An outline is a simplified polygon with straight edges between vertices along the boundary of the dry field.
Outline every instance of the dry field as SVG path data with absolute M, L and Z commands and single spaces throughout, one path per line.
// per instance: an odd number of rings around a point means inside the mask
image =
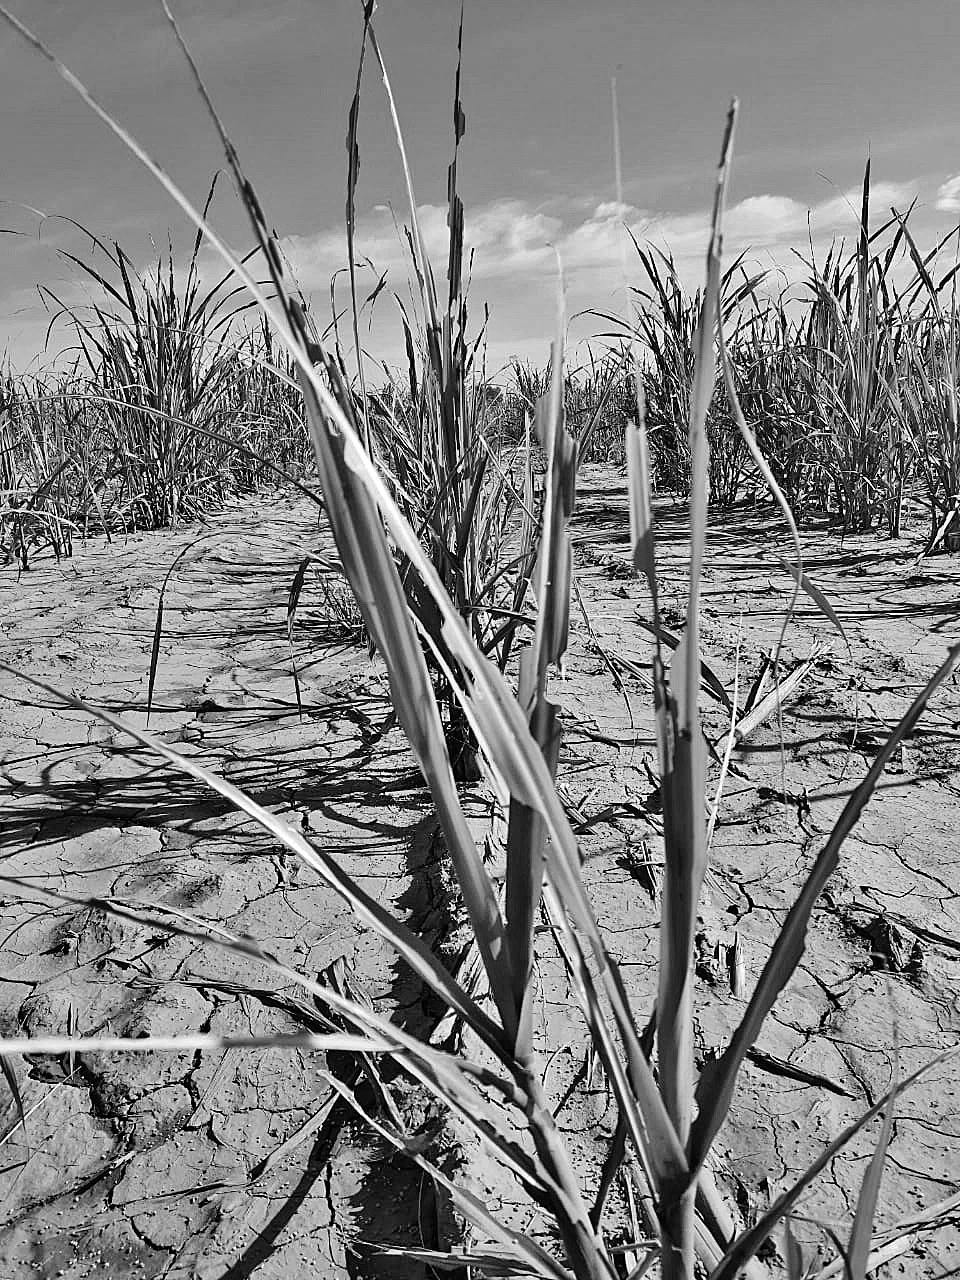
M 120 246 L 95 237 L 76 270 L 107 299 L 101 312 L 72 312 L 76 366 L 28 380 L 8 370 L 0 386 L 0 1106 L 0 1276 L 201 1278 L 535 1277 L 539 1280 L 799 1280 L 959 1274 L 960 1022 L 958 575 L 960 540 L 960 312 L 951 237 L 921 252 L 902 212 L 876 220 L 867 165 L 856 242 L 808 262 L 796 297 L 721 252 L 738 104 L 730 105 L 718 165 L 703 288 L 688 293 L 669 254 L 639 243 L 626 316 L 597 316 L 603 355 L 578 371 L 566 364 L 563 289 L 548 366 L 493 387 L 468 310 L 458 163 L 465 123 L 456 66 L 445 279 L 428 262 L 395 103 L 368 4 L 348 133 L 346 256 L 354 262 L 359 106 L 364 58 L 380 73 L 406 181 L 412 294 L 399 302 L 408 365 L 377 380 L 360 347 L 366 306 L 351 268 L 349 317 L 321 331 L 168 11 L 249 222 L 253 248 L 241 259 L 216 236 L 211 206 L 197 209 L 120 124 L 2 5 L 0 15 L 156 179 L 198 230 L 191 255 L 138 269 Z M 224 263 L 220 284 L 207 291 L 198 263 L 203 241 Z
M 312 873 L 204 788 L 131 751 L 122 736 L 3 677 L 4 875 L 53 892 L 142 903 L 140 922 L 115 920 L 88 909 L 5 897 L 2 916 L 2 1025 L 33 1035 L 233 1033 L 311 1030 L 317 1007 L 261 965 L 164 932 L 159 908 L 249 936 L 293 968 L 345 983 L 417 1036 L 429 1035 L 444 1012 L 423 985 Z M 461 1237 L 456 1217 L 419 1169 L 361 1126 L 302 1050 L 240 1048 L 152 1057 L 95 1053 L 31 1059 L 21 1083 L 26 1125 L 4 1129 L 2 1275 L 241 1277 L 412 1275 L 411 1263 L 374 1261 L 361 1242 L 447 1247 Z M 182 561 L 169 588 L 151 726 L 322 843 L 357 880 L 455 963 L 467 938 L 431 800 L 393 719 L 382 665 L 339 628 L 323 593 L 305 589 L 296 634 L 304 714 L 297 715 L 286 630 L 286 602 L 300 547 L 317 541 L 316 518 L 301 499 L 267 495 L 227 510 Z M 876 791 L 813 918 L 806 958 L 755 1047 L 718 1149 L 720 1180 L 748 1222 L 833 1136 L 889 1086 L 897 1054 L 902 1074 L 957 1040 L 960 955 L 960 694 L 947 684 Z M 789 628 L 783 664 L 820 655 L 788 704 L 739 745 L 714 839 L 697 944 L 697 1060 L 716 1052 L 743 1006 L 727 975 L 727 950 L 738 937 L 748 986 L 840 805 L 957 630 L 960 568 L 952 557 L 915 562 L 917 543 L 819 531 L 808 536 L 808 566 L 831 599 L 853 645 L 852 662 L 811 604 Z M 638 1009 L 650 1008 L 655 990 L 659 868 L 663 855 L 642 590 L 629 569 L 625 478 L 615 470 L 587 467 L 574 532 L 576 576 L 590 625 L 575 611 L 566 677 L 555 685 L 566 729 L 558 786 L 577 833 L 596 913 Z M 89 546 L 2 582 L 2 657 L 142 725 L 158 590 L 169 563 L 198 537 L 192 529 Z M 769 509 L 742 507 L 715 525 L 709 541 L 703 604 L 705 654 L 730 688 L 739 637 L 742 684 L 776 640 L 791 581 L 777 563 L 784 527 Z M 572 998 L 552 934 L 537 936 L 535 1021 L 559 1126 L 574 1153 L 608 1139 L 616 1115 Z M 897 1107 L 876 1228 L 881 1230 L 957 1193 L 959 1072 L 956 1061 L 912 1088 Z M 396 1093 L 408 1128 L 506 1219 L 549 1238 L 548 1223 L 418 1089 L 401 1082 Z M 804 1212 L 844 1230 L 875 1135 L 868 1130 L 815 1187 Z M 885 1275 L 941 1276 L 957 1266 L 958 1229 L 944 1222 L 909 1246 Z M 658 513 L 666 601 L 680 598 L 684 511 L 665 501 Z M 468 809 L 478 832 L 488 828 L 489 794 L 474 787 Z M 629 1208 L 619 1190 L 609 1211 L 611 1228 L 630 1238 Z M 618 692 L 607 665 L 610 654 L 630 659 Z M 707 714 L 708 737 L 723 737 L 725 714 Z

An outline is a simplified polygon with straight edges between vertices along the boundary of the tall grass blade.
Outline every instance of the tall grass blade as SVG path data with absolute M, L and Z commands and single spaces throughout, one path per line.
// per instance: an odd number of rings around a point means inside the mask
M 875 1218 L 881 1184 L 894 1122 L 894 1107 L 892 1099 L 884 1111 L 881 1129 L 876 1146 L 865 1172 L 859 1194 L 846 1256 L 849 1280 L 866 1280 L 868 1261 L 871 1250 Z M 890 1092 L 896 1097 L 899 1078 L 898 1055 L 895 1051 L 893 1081 Z
M 700 678 L 699 612 L 701 574 L 707 522 L 709 464 L 706 425 L 715 371 L 714 337 L 719 298 L 723 208 L 737 109 L 735 101 L 729 111 L 721 152 L 707 260 L 707 280 L 699 322 L 689 424 L 691 461 L 690 560 L 685 638 L 672 663 L 669 690 L 655 688 L 664 814 L 665 872 L 661 915 L 657 1038 L 661 1088 L 665 1104 L 681 1143 L 686 1146 L 690 1131 L 693 1099 L 693 954 L 699 899 L 706 867 L 705 750 L 698 709 Z M 690 1182 L 669 1189 L 663 1199 L 661 1218 L 664 1234 L 663 1273 L 665 1280 L 686 1280 L 694 1271 L 694 1208 L 696 1176 Z
M 784 617 L 773 660 L 773 666 L 776 668 L 786 635 L 787 628 L 794 612 L 804 580 L 802 551 L 798 529 L 789 504 L 760 449 L 753 431 L 747 423 L 737 393 L 722 323 L 718 327 L 722 375 L 729 404 L 740 434 L 754 462 L 781 511 L 788 528 L 796 558 L 796 571 L 790 570 L 795 583 L 789 606 Z M 826 616 L 833 621 L 833 611 L 827 606 Z
M 294 646 L 294 622 L 307 571 L 313 559 L 309 554 L 302 558 L 297 568 L 289 590 L 286 609 L 287 635 L 298 715 L 302 720 L 303 710 L 301 688 Z
M 418 215 L 418 208 L 414 191 L 412 174 L 395 99 L 385 64 L 372 23 L 367 25 L 367 33 L 379 67 L 403 170 L 411 219 L 411 245 L 426 311 L 428 349 L 431 356 L 431 362 L 438 373 L 443 369 L 439 351 L 440 333 L 439 312 L 434 279 L 426 252 Z
M 152 640 L 148 674 L 146 723 L 148 727 L 152 710 L 162 637 L 165 593 L 173 573 L 189 552 L 209 535 L 201 535 L 201 538 L 194 540 L 177 555 L 166 571 L 159 593 Z
M 550 773 L 555 778 L 560 748 L 559 708 L 545 696 L 548 670 L 561 664 L 567 645 L 570 603 L 571 557 L 568 523 L 573 510 L 576 481 L 576 446 L 565 427 L 562 408 L 564 311 L 561 281 L 549 390 L 536 404 L 536 433 L 547 456 L 546 487 L 539 563 L 534 576 L 538 609 L 532 645 L 521 654 L 518 699 Z M 510 807 L 506 854 L 506 926 L 518 1020 L 517 1055 L 524 1060 L 532 1051 L 532 1018 L 531 985 L 534 929 L 540 910 L 547 828 L 540 812 L 515 798 Z
M 367 404 L 366 384 L 360 336 L 360 312 L 358 304 L 355 244 L 356 222 L 356 190 L 359 172 L 358 127 L 362 78 L 368 31 L 375 6 L 375 0 L 363 0 L 363 29 L 356 85 L 349 112 L 346 142 L 348 161 L 345 219 L 351 303 L 352 328 L 360 389 L 361 404 Z M 364 421 L 364 443 L 369 451 L 370 446 L 369 425 L 365 416 Z

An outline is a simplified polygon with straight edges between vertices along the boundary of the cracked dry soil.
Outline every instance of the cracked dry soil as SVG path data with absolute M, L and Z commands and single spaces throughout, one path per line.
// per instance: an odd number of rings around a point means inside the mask
M 431 805 L 391 713 L 379 662 L 330 631 L 328 614 L 304 591 L 295 637 L 305 714 L 297 715 L 286 630 L 287 591 L 304 551 L 331 548 L 301 500 L 274 493 L 226 511 L 206 528 L 89 542 L 73 559 L 0 575 L 0 658 L 143 724 L 158 589 L 175 555 L 192 546 L 168 587 L 152 728 L 330 847 L 350 873 L 456 962 L 466 940 Z M 310 1029 L 315 1009 L 254 961 L 163 932 L 155 911 L 132 923 L 14 889 L 9 881 L 79 898 L 97 895 L 168 908 L 248 936 L 310 976 L 338 975 L 409 1029 L 426 1034 L 442 1013 L 376 936 L 266 836 L 193 781 L 160 767 L 104 726 L 1 676 L 0 1030 L 8 1034 L 235 1032 Z M 234 1050 L 159 1056 L 89 1054 L 16 1063 L 27 1121 L 22 1129 L 4 1085 L 0 1114 L 0 1275 L 224 1280 L 417 1276 L 416 1269 L 371 1254 L 365 1241 L 445 1246 L 462 1226 L 421 1175 L 342 1112 L 311 1053 Z M 890 1084 L 897 1055 L 901 1075 L 960 1040 L 960 693 L 951 683 L 941 690 L 845 846 L 841 867 L 815 912 L 801 971 L 780 1000 L 743 1073 L 734 1112 L 718 1143 L 718 1176 L 747 1222 Z M 853 662 L 805 596 L 787 635 L 784 662 L 805 657 L 818 638 L 825 650 L 793 701 L 737 749 L 713 843 L 698 945 L 698 1052 L 704 1060 L 729 1037 L 778 927 L 853 784 L 960 630 L 957 558 L 917 561 L 920 529 L 902 542 L 806 533 L 807 572 L 830 597 L 851 639 Z M 646 667 L 645 596 L 626 566 L 626 492 L 622 476 L 587 467 L 575 528 L 577 574 L 589 625 L 575 605 L 567 674 L 554 690 L 565 711 L 560 788 L 581 842 L 588 888 L 637 1010 L 651 1008 L 657 947 L 656 863 L 662 852 Z M 777 638 L 790 582 L 776 558 L 789 553 L 780 524 L 766 511 L 742 510 L 713 524 L 702 614 L 706 658 L 731 689 L 739 636 L 742 689 Z M 901 1099 L 884 1179 L 877 1226 L 888 1226 L 955 1193 L 960 1183 L 959 1069 L 955 1060 Z M 548 931 L 537 949 L 539 1036 L 566 1141 L 585 1171 L 614 1129 L 613 1104 L 589 1069 L 584 1032 Z M 449 1173 L 467 1179 L 500 1216 L 546 1239 L 550 1230 L 514 1186 L 453 1133 L 421 1093 L 396 1082 L 404 1118 Z M 846 1233 L 877 1126 L 854 1141 L 804 1203 L 805 1213 Z M 939 1277 L 960 1265 L 957 1221 L 946 1220 L 879 1274 Z M 683 516 L 664 503 L 658 523 L 667 608 L 681 609 Z M 489 799 L 479 785 L 467 801 L 478 834 L 489 830 Z M 719 741 L 727 713 L 705 698 L 706 731 Z M 609 654 L 635 661 L 618 690 L 609 674 Z M 627 1238 L 623 1203 L 614 1195 L 609 1228 Z M 831 1257 L 818 1227 L 799 1225 Z M 729 981 L 734 940 L 741 973 Z

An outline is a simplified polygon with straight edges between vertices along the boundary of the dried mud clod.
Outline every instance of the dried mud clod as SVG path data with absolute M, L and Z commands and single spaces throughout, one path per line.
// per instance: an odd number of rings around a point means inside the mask
M 62 1084 L 88 1093 L 91 1114 L 106 1127 L 122 1151 L 159 1144 L 185 1124 L 194 1108 L 191 1077 L 198 1064 L 195 1053 L 148 1055 L 131 1054 L 26 1055 L 31 1080 Z M 68 981 L 28 997 L 20 1008 L 19 1023 L 31 1035 L 95 1034 L 108 1028 L 123 1036 L 174 1035 L 185 1030 L 206 1030 L 213 1007 L 197 992 L 182 987 L 142 994 L 125 1013 L 117 990 L 108 1004 L 100 987 L 99 1020 L 89 1027 L 78 1022 L 98 1008 L 81 983 Z
M 920 979 L 924 971 L 925 953 L 919 938 L 912 935 L 904 928 L 882 914 L 878 914 L 858 930 L 869 945 L 872 964 L 874 969 L 903 974 L 914 979 Z
M 658 904 L 662 893 L 663 875 L 662 859 L 655 858 L 646 840 L 635 841 L 627 839 L 624 852 L 618 862 L 644 890 L 654 904 Z
M 734 931 L 732 939 L 710 937 L 706 931 L 702 930 L 695 937 L 696 954 L 695 959 L 695 975 L 711 986 L 725 986 L 736 999 L 744 998 L 746 984 L 746 965 L 743 944 L 739 931 Z

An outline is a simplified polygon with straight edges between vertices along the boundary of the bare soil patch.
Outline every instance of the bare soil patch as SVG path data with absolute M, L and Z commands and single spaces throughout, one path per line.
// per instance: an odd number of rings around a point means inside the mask
M 232 1050 L 220 1055 L 83 1055 L 18 1063 L 27 1127 L 4 1096 L 0 1148 L 0 1275 L 16 1280 L 29 1275 L 178 1277 L 411 1276 L 413 1268 L 371 1255 L 362 1241 L 446 1245 L 461 1230 L 440 1195 L 343 1112 L 322 1071 L 350 1073 L 353 1064 L 290 1052 Z M 186 557 L 168 589 L 152 727 L 335 850 L 348 871 L 457 963 L 467 943 L 430 800 L 395 725 L 379 662 L 332 631 L 329 608 L 305 591 L 295 637 L 305 713 L 297 714 L 286 629 L 287 592 L 302 554 L 325 547 L 314 513 L 301 500 L 271 494 L 223 513 Z M 720 1176 L 747 1221 L 890 1083 L 896 1052 L 902 1075 L 958 1040 L 960 957 L 960 691 L 946 685 L 869 806 L 815 915 L 802 968 L 756 1046 L 720 1144 Z M 327 889 L 215 796 L 151 761 L 91 718 L 44 701 L 9 676 L 0 676 L 1 874 L 61 895 L 142 901 L 248 936 L 307 975 L 350 984 L 411 1030 L 427 1035 L 442 1013 L 414 979 Z M 786 636 L 782 667 L 821 651 L 799 694 L 736 749 L 712 848 L 698 966 L 699 1054 L 716 1054 L 737 1020 L 778 926 L 851 788 L 959 631 L 960 566 L 953 556 L 916 562 L 920 538 L 837 537 L 826 528 L 806 533 L 807 572 L 830 597 L 851 641 L 853 661 L 805 596 Z M 625 480 L 613 471 L 587 467 L 575 527 L 577 577 L 588 622 L 574 609 L 568 670 L 554 691 L 565 710 L 560 786 L 581 840 L 587 884 L 638 1011 L 651 1008 L 658 940 L 657 865 L 662 856 L 647 668 L 645 592 L 629 571 Z M 88 908 L 26 899 L 0 884 L 0 1029 L 37 1035 L 310 1029 L 311 1002 L 253 962 L 163 931 L 147 910 L 143 924 L 124 923 Z M 196 529 L 79 547 L 73 559 L 0 576 L 0 658 L 143 724 L 157 595 L 168 565 L 199 536 Z M 781 522 L 766 509 L 743 508 L 714 522 L 705 579 L 703 630 L 707 660 L 731 690 L 739 637 L 742 691 L 778 637 L 791 582 L 776 558 L 789 552 Z M 909 1092 L 899 1107 L 878 1222 L 886 1227 L 956 1192 L 960 1179 L 957 1064 Z M 574 1149 L 610 1140 L 615 1109 L 590 1065 L 583 1027 L 549 932 L 541 933 L 538 952 L 540 1044 L 551 1065 L 546 1079 Z M 548 1229 L 509 1181 L 463 1145 L 416 1089 L 397 1083 L 406 1123 L 450 1170 L 472 1181 L 489 1205 L 535 1234 Z M 806 1208 L 821 1221 L 848 1223 L 876 1129 L 869 1129 L 821 1182 Z M 957 1267 L 958 1229 L 947 1223 L 888 1268 L 887 1275 L 937 1276 Z M 681 618 L 685 515 L 665 501 L 658 521 L 668 609 Z M 498 835 L 481 785 L 472 800 L 478 835 Z M 708 734 L 721 745 L 729 713 L 706 698 Z M 734 953 L 743 967 L 736 985 L 729 980 Z

